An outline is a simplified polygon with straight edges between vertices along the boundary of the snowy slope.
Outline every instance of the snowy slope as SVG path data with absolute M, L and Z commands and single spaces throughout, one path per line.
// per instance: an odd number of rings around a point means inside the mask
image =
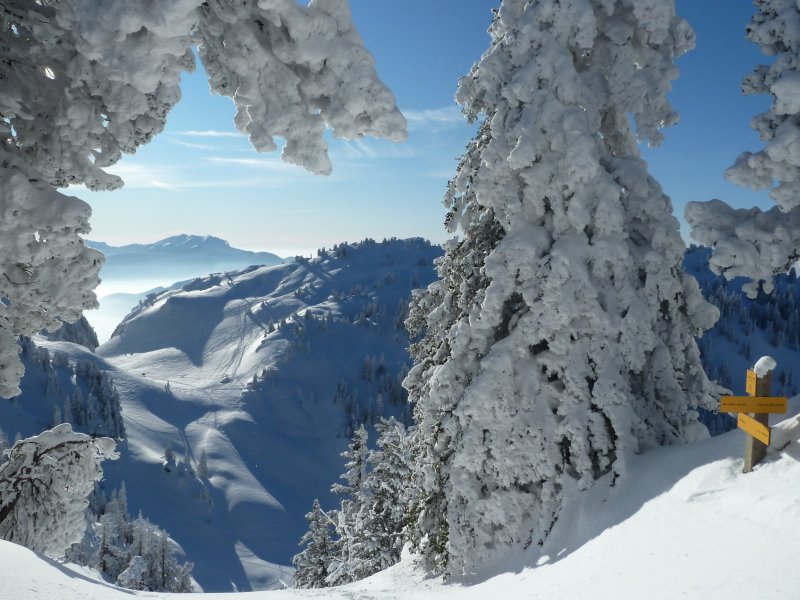
M 101 283 L 96 291 L 100 302 L 100 308 L 86 312 L 86 316 L 96 330 L 102 344 L 109 339 L 115 327 L 132 308 L 156 288 L 170 288 L 174 282 L 187 280 L 213 272 L 222 272 L 242 269 L 252 265 L 276 265 L 285 262 L 279 256 L 268 252 L 253 252 L 231 247 L 227 241 L 211 236 L 183 235 L 168 237 L 152 244 L 133 244 L 115 247 L 102 242 L 87 241 L 88 245 L 104 253 L 106 260 L 101 270 Z
M 108 491 L 126 480 L 130 512 L 140 511 L 169 532 L 195 564 L 194 578 L 207 590 L 231 591 L 277 587 L 291 578 L 290 560 L 306 527 L 304 516 L 317 496 L 326 508 L 335 504 L 328 490 L 344 469 L 341 456 L 354 425 L 373 422 L 381 415 L 408 418 L 408 408 L 399 385 L 407 369 L 407 340 L 402 323 L 412 287 L 428 284 L 434 277 L 432 261 L 442 250 L 421 240 L 341 245 L 315 259 L 206 277 L 154 297 L 134 311 L 121 325 L 119 334 L 100 347 L 98 357 L 70 343 L 38 341 L 42 345 L 94 363 L 111 373 L 122 400 L 128 441 L 121 445 L 122 458 L 106 467 Z M 203 483 L 192 471 L 204 450 L 208 456 L 209 480 Z M 166 445 L 174 447 L 178 464 L 163 465 Z
M 361 582 L 333 589 L 260 592 L 248 597 L 258 600 L 305 597 L 383 600 L 418 599 L 516 599 L 667 600 L 749 599 L 784 600 L 797 597 L 800 581 L 797 559 L 800 543 L 800 418 L 794 417 L 783 422 L 781 437 L 792 441 L 782 450 L 771 449 L 766 461 L 751 474 L 741 474 L 743 435 L 736 431 L 682 447 L 654 449 L 631 459 L 629 475 L 611 487 L 602 483 L 567 507 L 545 547 L 520 552 L 518 564 L 498 565 L 501 574 L 474 582 L 466 581 L 444 584 L 440 580 L 425 578 L 408 557 L 400 564 Z M 120 600 L 137 595 L 94 581 L 84 573 L 75 574 L 20 547 L 0 541 L 0 569 L 4 592 L 16 600 L 37 600 L 48 597 L 63 600 Z M 800 398 L 793 399 L 792 410 L 800 409 Z M 145 594 L 149 598 L 168 598 L 166 594 Z

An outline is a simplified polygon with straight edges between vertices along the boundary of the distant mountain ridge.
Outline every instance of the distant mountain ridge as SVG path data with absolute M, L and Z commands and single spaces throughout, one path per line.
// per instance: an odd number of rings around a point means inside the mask
M 188 279 L 208 272 L 237 270 L 252 265 L 274 265 L 281 264 L 285 261 L 277 255 L 269 252 L 253 252 L 232 247 L 227 241 L 213 236 L 204 236 L 181 234 L 149 244 L 134 244 L 115 246 L 102 242 L 87 240 L 87 245 L 100 251 L 106 256 L 106 262 L 101 273 L 103 279 L 119 279 L 144 278 L 156 271 L 160 274 L 171 276 L 173 280 Z

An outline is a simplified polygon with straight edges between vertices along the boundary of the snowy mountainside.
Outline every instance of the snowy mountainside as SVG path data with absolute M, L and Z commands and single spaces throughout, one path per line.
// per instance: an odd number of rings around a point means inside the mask
M 707 600 L 711 598 L 782 600 L 796 597 L 800 584 L 800 571 L 795 567 L 800 540 L 800 504 L 797 492 L 800 486 L 800 417 L 792 416 L 775 427 L 781 448 L 770 448 L 766 460 L 751 473 L 741 474 L 744 434 L 738 430 L 687 445 L 657 448 L 630 458 L 628 474 L 611 486 L 600 483 L 588 492 L 580 493 L 565 509 L 545 546 L 520 549 L 517 562 L 497 565 L 499 575 L 445 584 L 438 578 L 428 578 L 407 554 L 401 563 L 364 580 L 336 588 L 255 592 L 252 600 L 308 598 L 391 600 L 453 600 L 493 598 L 534 600 L 558 598 L 604 600 L 643 598 L 650 600 Z M 98 581 L 89 572 L 53 562 L 17 545 L 0 541 L 0 572 L 3 578 L 3 590 L 16 600 L 37 600 L 48 597 L 70 600 L 121 600 L 133 594 Z M 800 410 L 800 396 L 790 402 L 791 415 Z M 146 594 L 147 599 L 179 598 L 171 594 Z M 220 600 L 226 596 L 211 594 L 210 598 Z
M 100 305 L 99 309 L 89 311 L 85 314 L 98 333 L 101 343 L 108 340 L 115 327 L 134 306 L 156 288 L 168 288 L 178 281 L 184 281 L 216 271 L 222 272 L 242 269 L 252 265 L 274 265 L 286 262 L 277 255 L 267 252 L 254 252 L 231 247 L 227 241 L 211 236 L 183 235 L 168 237 L 152 244 L 133 244 L 121 246 L 112 246 L 103 242 L 87 241 L 87 245 L 104 253 L 106 260 L 101 270 L 101 283 L 97 290 Z
M 135 292 L 118 292 L 110 293 L 99 298 L 99 308 L 85 313 L 89 318 L 91 325 L 97 333 L 99 342 L 95 347 L 109 340 L 118 325 L 140 302 L 146 301 L 149 296 L 163 292 L 167 290 L 180 288 L 194 278 L 190 278 L 170 284 L 159 285 L 154 288 L 140 291 L 141 286 L 145 281 L 139 282 L 121 283 L 119 284 L 136 290 Z M 114 285 L 113 281 L 108 285 Z
M 207 592 L 280 587 L 291 578 L 290 560 L 306 527 L 304 516 L 317 496 L 326 508 L 335 504 L 328 490 L 344 469 L 341 454 L 355 425 L 374 422 L 382 415 L 408 419 L 408 408 L 400 382 L 408 368 L 407 339 L 403 324 L 412 287 L 426 286 L 434 277 L 433 261 L 442 250 L 420 239 L 339 245 L 314 259 L 205 277 L 147 299 L 120 324 L 117 334 L 87 359 L 110 371 L 122 399 L 127 435 L 119 460 L 106 466 L 108 491 L 126 482 L 131 514 L 139 511 L 167 530 L 195 564 L 194 577 Z M 41 341 L 46 346 L 88 355 L 85 350 L 71 344 Z M 207 455 L 208 480 L 197 477 L 197 465 L 203 452 Z M 176 458 L 165 465 L 166 447 L 172 447 Z

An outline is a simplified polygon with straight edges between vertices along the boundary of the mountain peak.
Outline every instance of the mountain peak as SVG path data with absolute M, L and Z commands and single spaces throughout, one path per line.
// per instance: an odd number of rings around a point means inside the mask
M 151 244 L 152 247 L 159 248 L 170 246 L 174 248 L 211 248 L 215 249 L 224 248 L 230 248 L 230 244 L 226 241 L 220 238 L 212 236 L 203 236 L 187 234 L 178 234 L 180 235 L 171 236 Z

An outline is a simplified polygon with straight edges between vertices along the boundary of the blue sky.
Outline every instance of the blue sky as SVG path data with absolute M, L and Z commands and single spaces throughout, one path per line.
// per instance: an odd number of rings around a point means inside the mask
M 202 69 L 183 78 L 183 98 L 170 115 L 165 132 L 112 169 L 126 179 L 126 187 L 115 192 L 93 193 L 76 187 L 70 191 L 91 203 L 93 211 L 91 239 L 117 244 L 153 241 L 179 233 L 219 236 L 242 248 L 273 251 L 282 255 L 309 254 L 319 247 L 365 238 L 424 236 L 437 242 L 444 241 L 442 195 L 474 127 L 465 123 L 453 101 L 458 77 L 466 73 L 490 43 L 486 32 L 496 0 L 405 0 L 401 2 L 351 0 L 354 21 L 375 58 L 380 76 L 393 92 L 409 123 L 409 140 L 401 145 L 369 139 L 354 142 L 330 140 L 334 173 L 328 177 L 315 176 L 279 160 L 277 153 L 258 154 L 233 127 L 234 108 L 230 99 L 210 95 Z M 682 121 L 666 132 L 667 139 L 660 148 L 642 150 L 651 170 L 673 200 L 679 219 L 686 201 L 718 197 L 738 206 L 769 205 L 767 196 L 739 189 L 723 180 L 723 172 L 741 151 L 759 149 L 758 137 L 747 127 L 751 117 L 769 106 L 766 98 L 744 98 L 738 89 L 742 76 L 766 58 L 744 38 L 744 28 L 752 12 L 751 0 L 677 0 L 679 13 L 690 21 L 698 36 L 697 49 L 679 61 L 681 74 L 670 97 Z

